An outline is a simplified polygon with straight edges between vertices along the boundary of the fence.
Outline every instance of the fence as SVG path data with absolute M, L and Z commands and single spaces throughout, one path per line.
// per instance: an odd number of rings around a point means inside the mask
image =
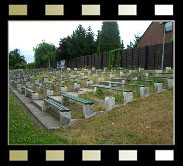
M 115 54 L 114 59 L 114 67 L 142 67 L 149 70 L 158 69 L 162 68 L 161 67 L 162 57 L 163 44 L 159 44 L 157 45 L 148 46 L 144 47 L 140 47 L 131 49 L 125 49 L 120 51 Z M 98 69 L 101 68 L 106 67 L 110 67 L 110 57 L 109 53 L 104 53 L 100 54 L 88 55 L 74 58 L 66 61 L 66 67 L 72 68 L 78 68 L 87 67 L 89 68 L 94 67 Z M 164 68 L 167 67 L 173 67 L 173 43 L 167 43 L 165 44 L 164 57 Z M 53 66 L 51 63 L 51 67 L 55 67 L 57 63 L 53 63 Z M 120 57 L 121 55 L 121 58 L 118 57 L 118 53 Z

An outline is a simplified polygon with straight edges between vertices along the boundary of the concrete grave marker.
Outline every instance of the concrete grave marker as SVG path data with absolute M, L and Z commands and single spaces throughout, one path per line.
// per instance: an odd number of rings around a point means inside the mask
M 154 83 L 155 88 L 155 92 L 158 93 L 162 92 L 163 83 Z
M 108 111 L 113 109 L 115 104 L 115 98 L 113 97 L 105 97 L 104 101 L 105 101 L 106 112 L 107 111 Z

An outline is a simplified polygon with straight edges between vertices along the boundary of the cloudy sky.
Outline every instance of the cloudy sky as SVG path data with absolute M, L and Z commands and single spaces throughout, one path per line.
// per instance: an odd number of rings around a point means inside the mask
M 34 57 L 33 47 L 37 47 L 35 46 L 43 41 L 41 40 L 45 40 L 45 42 L 54 44 L 57 48 L 59 46 L 59 42 L 60 38 L 67 37 L 67 36 L 72 34 L 72 33 L 77 27 L 80 23 L 86 30 L 88 26 L 91 26 L 94 33 L 96 35 L 98 30 L 101 30 L 102 21 L 85 21 L 81 20 L 83 21 L 9 21 L 9 51 L 10 51 L 16 48 L 20 49 L 20 52 L 22 56 L 23 54 L 25 58 L 28 63 L 33 62 L 34 60 L 33 55 Z M 150 25 L 151 21 L 116 21 L 118 22 L 121 39 L 124 41 L 125 46 L 134 40 L 134 34 L 140 33 L 138 34 L 142 35 L 145 32 L 149 25 Z

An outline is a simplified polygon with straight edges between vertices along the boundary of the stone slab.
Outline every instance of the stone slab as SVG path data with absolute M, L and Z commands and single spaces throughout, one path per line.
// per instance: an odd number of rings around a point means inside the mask
M 43 126 L 48 129 L 57 129 L 61 127 L 61 125 L 60 121 L 56 118 L 52 116 L 47 112 L 42 112 L 39 108 L 34 105 L 32 101 L 29 97 L 25 97 L 24 95 L 19 93 L 18 90 L 17 90 L 10 85 L 9 86 L 10 90 L 15 94 L 17 98 L 21 101 L 28 110 L 38 121 Z M 39 100 L 37 103 L 40 105 Z

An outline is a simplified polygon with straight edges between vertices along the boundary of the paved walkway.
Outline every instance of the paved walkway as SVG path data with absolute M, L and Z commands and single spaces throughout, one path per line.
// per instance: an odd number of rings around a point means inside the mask
M 16 96 L 25 106 L 29 111 L 41 124 L 42 125 L 46 128 L 49 129 L 57 129 L 61 127 L 61 124 L 59 120 L 52 116 L 47 112 L 43 112 L 37 107 L 33 104 L 32 100 L 28 97 L 26 97 L 22 94 L 20 94 L 20 92 L 12 86 L 9 83 L 9 87 L 10 89 Z M 39 103 L 39 106 L 41 106 L 40 103 L 41 105 L 41 100 L 39 100 L 35 101 Z

